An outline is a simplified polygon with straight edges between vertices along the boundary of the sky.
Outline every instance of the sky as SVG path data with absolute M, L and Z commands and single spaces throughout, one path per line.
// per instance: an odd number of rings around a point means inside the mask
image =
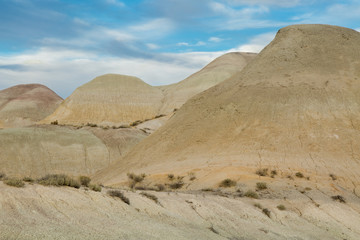
M 360 0 L 345 0 L 341 1 L 321 0 L 111 0 L 0 0 L 0 90 L 19 84 L 36 83 L 44 84 L 64 98 L 68 97 L 76 88 L 102 74 L 115 73 L 139 77 L 150 85 L 165 85 L 180 81 L 199 70 L 215 58 L 232 51 L 259 52 L 272 40 L 279 29 L 291 24 L 328 24 L 346 27 L 360 31 Z

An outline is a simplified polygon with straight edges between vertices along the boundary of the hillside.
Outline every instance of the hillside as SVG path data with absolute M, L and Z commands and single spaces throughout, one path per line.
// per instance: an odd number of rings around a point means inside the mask
M 57 94 L 45 86 L 38 84 L 24 84 L 22 85 L 17 85 L 0 91 L 0 128 L 19 127 L 30 125 L 44 118 L 53 112 L 60 104 L 63 100 Z
M 199 71 L 193 74 L 187 78 L 177 83 L 165 86 L 159 88 L 163 90 L 164 96 L 163 105 L 160 112 L 165 113 L 171 112 L 175 109 L 179 108 L 189 99 L 195 95 L 209 88 L 214 86 L 230 77 L 236 73 L 240 72 L 257 54 L 253 53 L 249 53 L 232 52 L 223 55 L 217 58 Z
M 56 120 L 62 124 L 69 124 L 78 125 L 90 123 L 104 125 L 114 125 L 118 126 L 122 124 L 129 124 L 137 120 L 141 120 L 150 119 L 156 116 L 161 106 L 162 95 L 161 91 L 149 85 L 137 78 L 123 75 L 111 74 L 100 76 L 78 88 L 65 100 L 53 114 L 44 119 L 41 123 L 49 123 Z
M 291 180 L 298 171 L 313 181 L 328 187 L 332 184 L 329 175 L 336 175 L 341 186 L 358 193 L 360 180 L 359 170 L 360 142 L 360 97 L 360 33 L 353 30 L 340 27 L 324 25 L 295 25 L 281 29 L 271 43 L 240 73 L 191 99 L 159 130 L 139 144 L 114 165 L 98 174 L 98 179 L 107 184 L 118 184 L 124 181 L 126 172 L 133 171 L 155 174 L 165 174 L 173 172 L 183 175 L 193 170 L 198 175 L 197 188 L 209 185 L 213 186 L 226 177 L 231 177 L 243 181 L 254 181 L 259 177 L 254 173 L 261 168 L 275 169 L 284 184 L 291 184 Z

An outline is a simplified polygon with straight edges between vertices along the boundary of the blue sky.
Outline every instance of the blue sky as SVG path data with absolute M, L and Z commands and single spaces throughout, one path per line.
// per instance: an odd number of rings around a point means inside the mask
M 312 23 L 331 24 L 360 30 L 360 0 L 341 1 L 321 0 L 166 0 L 82 0 L 0 0 L 0 89 L 23 83 L 40 83 L 46 85 L 65 98 L 79 86 L 102 74 L 115 73 L 137 76 L 152 85 L 162 85 L 180 81 L 201 68 L 215 58 L 229 51 L 243 51 L 258 52 L 273 39 L 278 29 L 291 24 Z

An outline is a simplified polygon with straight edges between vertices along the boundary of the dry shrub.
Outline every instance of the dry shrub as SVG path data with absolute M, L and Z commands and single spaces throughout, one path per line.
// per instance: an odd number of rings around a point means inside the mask
M 25 186 L 24 182 L 20 179 L 15 178 L 12 178 L 4 180 L 4 183 L 7 185 L 20 188 Z
M 97 192 L 101 192 L 102 189 L 101 186 L 100 186 L 96 184 L 90 184 L 89 187 L 90 189 Z
M 129 199 L 125 196 L 124 195 L 123 193 L 118 190 L 110 190 L 107 192 L 109 196 L 118 198 L 120 199 L 125 203 L 129 205 L 130 205 L 130 203 Z
M 268 168 L 260 168 L 262 169 L 258 169 L 256 172 L 257 175 L 262 176 L 267 176 L 268 174 Z
M 277 208 L 282 211 L 286 210 L 286 207 L 285 206 L 281 204 L 282 205 L 278 205 Z
M 249 190 L 243 194 L 245 195 L 243 196 L 251 198 L 258 199 L 259 197 L 257 193 L 251 190 Z
M 267 189 L 267 184 L 264 182 L 257 182 L 256 185 L 256 189 L 259 190 L 263 190 Z
M 154 195 L 149 193 L 143 192 L 139 193 L 143 196 L 144 196 L 152 200 L 156 203 L 159 203 L 158 198 Z
M 67 186 L 76 188 L 80 188 L 80 182 L 64 174 L 49 174 L 37 180 L 38 183 L 47 186 Z
M 91 182 L 91 178 L 87 176 L 81 176 L 80 175 L 79 180 L 82 186 L 84 186 L 88 187 L 90 182 Z
M 261 211 L 264 213 L 264 214 L 270 218 L 271 216 L 271 211 L 269 209 L 265 208 Z
M 224 180 L 220 182 L 219 186 L 221 187 L 225 187 L 224 188 L 236 186 L 236 181 L 229 179 L 224 179 Z

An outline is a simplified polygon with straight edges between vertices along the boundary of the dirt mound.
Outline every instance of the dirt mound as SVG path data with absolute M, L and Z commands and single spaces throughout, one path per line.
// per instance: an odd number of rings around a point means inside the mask
M 53 114 L 44 119 L 41 123 L 49 123 L 56 120 L 61 124 L 73 124 L 78 125 L 90 123 L 104 125 L 115 125 L 128 124 L 138 120 L 143 120 L 155 117 L 158 113 L 161 106 L 161 101 L 163 96 L 160 90 L 147 84 L 138 78 L 128 76 L 113 74 L 109 74 L 100 76 L 78 88 L 65 100 Z
M 24 84 L 11 87 L 0 91 L 0 127 L 6 128 L 9 127 L 19 127 L 33 124 L 51 114 L 60 104 L 63 100 L 57 94 L 45 86 L 38 84 Z
M 221 56 L 216 59 L 199 71 L 193 74 L 184 80 L 172 85 L 165 86 L 159 87 L 163 90 L 164 96 L 164 104 L 161 109 L 161 113 L 169 113 L 175 109 L 179 108 L 189 99 L 195 95 L 223 81 L 242 70 L 257 54 L 253 53 L 248 53 L 232 52 Z
M 80 129 L 69 127 L 55 126 L 50 125 L 46 126 L 38 126 L 22 128 L 13 128 L 0 130 L 0 171 L 12 176 L 21 176 L 40 177 L 50 173 L 63 173 L 73 175 L 88 175 L 93 173 L 108 166 L 115 160 L 122 156 L 146 136 L 142 131 L 134 129 L 109 129 L 93 128 L 87 127 Z
M 244 179 L 258 177 L 254 172 L 261 168 L 273 168 L 284 176 L 290 176 L 299 171 L 314 181 L 328 179 L 330 174 L 334 174 L 343 180 L 343 186 L 351 189 L 360 183 L 359 167 L 360 147 L 360 33 L 346 28 L 324 25 L 295 25 L 280 29 L 274 40 L 240 73 L 191 99 L 159 130 L 136 146 L 124 159 L 120 159 L 115 166 L 97 175 L 109 184 L 115 184 L 125 180 L 124 173 L 133 170 L 148 173 L 160 173 L 197 171 L 202 172 L 203 181 L 217 181 L 227 176 L 237 176 Z

